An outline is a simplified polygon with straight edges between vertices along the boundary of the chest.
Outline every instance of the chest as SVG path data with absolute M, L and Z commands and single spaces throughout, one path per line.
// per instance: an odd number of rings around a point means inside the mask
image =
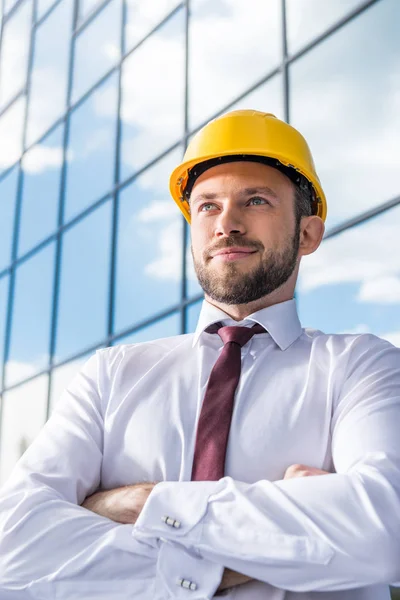
M 331 391 L 318 374 L 318 386 L 313 380 L 316 376 L 305 362 L 283 360 L 283 353 L 272 353 L 261 356 L 248 351 L 242 358 L 242 371 L 236 393 L 227 449 L 225 474 L 241 481 L 252 482 L 262 479 L 280 480 L 289 464 L 300 463 L 327 469 L 330 462 Z M 199 353 L 196 361 L 169 368 L 155 368 L 132 385 L 127 382 L 110 401 L 105 420 L 104 453 L 102 479 L 104 487 L 114 487 L 143 481 L 190 480 L 198 419 L 209 377 L 215 358 L 212 354 Z

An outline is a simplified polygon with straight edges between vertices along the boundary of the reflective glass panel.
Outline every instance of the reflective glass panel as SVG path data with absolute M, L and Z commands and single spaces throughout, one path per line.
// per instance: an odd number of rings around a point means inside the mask
M 18 177 L 18 170 L 14 169 L 13 171 L 0 181 L 0 271 L 7 267 L 11 260 L 14 225 L 15 212 Z
M 0 390 L 2 387 L 2 370 L 4 354 L 5 335 L 6 329 L 6 323 L 8 302 L 9 282 L 9 276 L 3 276 L 0 280 Z
M 123 64 L 122 83 L 122 102 L 121 113 L 123 125 L 122 130 L 122 154 L 121 179 L 125 178 L 182 138 L 184 130 L 184 14 L 182 9 L 132 53 Z
M 9 109 L 0 116 L 0 174 L 17 162 L 20 157 L 22 150 L 22 142 L 23 124 L 25 108 L 25 98 L 21 98 L 13 103 Z
M 49 415 L 51 414 L 60 399 L 63 392 L 90 356 L 89 354 L 67 363 L 59 367 L 53 369 L 51 375 L 50 402 L 49 411 Z
M 141 0 L 127 0 L 127 13 L 125 35 L 126 36 L 125 43 L 127 51 L 140 41 L 179 4 L 179 0 L 159 0 L 156 2 L 144 2 Z
M 79 17 L 80 21 L 84 21 L 88 15 L 92 12 L 93 9 L 102 3 L 101 0 L 80 0 L 79 3 Z
M 328 332 L 369 332 L 385 338 L 400 346 L 400 245 L 399 241 L 400 207 L 396 207 L 374 219 L 325 241 L 315 253 L 302 259 L 301 273 L 297 290 L 298 303 L 303 326 L 308 326 Z
M 63 0 L 37 29 L 36 36 L 28 115 L 27 136 L 27 142 L 29 146 L 48 130 L 51 126 L 64 112 L 66 107 L 68 76 L 68 67 L 72 24 L 73 0 Z
M 229 110 L 233 110 L 252 109 L 270 113 L 281 119 L 284 119 L 283 79 L 281 75 L 277 75 L 257 88 L 240 100 L 232 105 Z
M 231 2 L 202 0 L 192 0 L 191 5 L 190 38 L 189 102 L 189 120 L 191 129 L 210 117 L 277 66 L 281 60 L 281 4 L 279 0 L 246 0 L 232 0 Z
M 0 442 L 0 487 L 8 479 L 16 463 L 38 434 L 45 423 L 46 419 L 48 384 L 48 375 L 43 375 L 4 394 Z
M 376 4 L 292 65 L 290 72 L 291 106 L 290 111 L 292 124 L 300 130 L 308 141 L 315 158 L 316 166 L 328 200 L 328 228 L 399 194 L 400 120 L 399 102 L 400 92 L 400 80 L 399 76 L 400 50 L 398 27 L 400 20 L 400 3 L 395 0 L 386 0 Z
M 197 326 L 198 320 L 202 306 L 202 301 L 200 301 L 190 305 L 186 308 L 186 315 L 187 323 L 186 321 L 187 329 L 188 333 L 194 332 Z
M 109 192 L 113 185 L 114 179 L 117 112 L 117 75 L 113 75 L 72 113 L 69 143 L 66 188 L 65 213 L 63 220 L 67 221 Z
M 52 309 L 54 270 L 55 244 L 51 243 L 32 257 L 17 267 L 16 272 L 9 358 L 6 367 L 5 384 L 9 386 L 47 367 L 49 362 L 50 336 Z
M 60 186 L 61 167 L 63 158 L 63 126 L 60 126 L 39 144 L 30 149 L 24 156 L 22 161 L 24 173 L 23 182 L 21 216 L 19 238 L 19 255 L 22 255 L 42 240 L 53 233 L 57 226 Z
M 31 1 L 27 1 L 18 9 L 4 25 L 0 59 L 0 109 L 4 107 L 17 93 L 23 89 L 26 83 L 30 39 L 32 11 L 32 5 Z
M 16 4 L 17 0 L 4 0 L 4 13 L 5 15 L 10 12 L 10 11 L 14 6 Z
M 322 33 L 360 4 L 362 0 L 286 0 L 287 30 L 288 49 L 291 54 L 295 52 L 300 48 Z
M 148 326 L 135 332 L 122 337 L 115 341 L 114 341 L 113 345 L 126 344 L 134 344 L 177 335 L 180 333 L 180 313 L 175 313 Z
M 56 0 L 37 0 L 37 16 L 36 14 L 37 21 L 41 19 L 44 15 L 50 8 L 54 4 Z
M 73 93 L 72 99 L 73 104 L 111 68 L 116 64 L 120 57 L 121 17 L 121 0 L 112 0 L 79 35 L 76 40 Z
M 107 333 L 108 302 L 109 296 L 109 279 L 110 271 L 109 266 L 111 250 L 110 245 L 111 223 L 111 202 L 107 201 L 85 218 L 66 232 L 63 237 L 59 308 L 56 351 L 56 361 L 64 359 L 78 352 L 87 346 L 94 345 L 101 342 Z
M 151 315 L 179 302 L 181 281 L 182 245 L 182 218 L 169 194 L 168 185 L 169 174 L 181 158 L 181 150 L 176 150 L 140 176 L 120 194 L 117 255 L 115 331 L 120 331 L 151 316 Z

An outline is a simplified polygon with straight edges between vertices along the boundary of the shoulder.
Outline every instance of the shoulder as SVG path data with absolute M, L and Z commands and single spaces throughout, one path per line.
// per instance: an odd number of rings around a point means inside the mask
M 310 351 L 315 357 L 322 356 L 329 361 L 333 361 L 340 364 L 345 367 L 348 376 L 355 370 L 360 370 L 370 369 L 375 366 L 384 367 L 394 370 L 400 371 L 400 348 L 396 347 L 388 341 L 373 334 L 368 333 L 356 334 L 345 333 L 337 334 L 328 334 L 318 330 L 305 328 L 301 337 L 302 343 L 309 345 Z
M 116 367 L 122 363 L 130 363 L 132 362 L 145 364 L 146 363 L 153 364 L 164 358 L 172 353 L 184 354 L 192 347 L 193 333 L 174 336 L 133 344 L 121 344 L 106 348 L 97 351 L 98 360 L 104 365 L 111 367 Z

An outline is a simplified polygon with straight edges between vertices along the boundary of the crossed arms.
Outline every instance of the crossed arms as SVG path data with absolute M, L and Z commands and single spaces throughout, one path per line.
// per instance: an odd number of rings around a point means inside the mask
M 211 597 L 223 582 L 224 568 L 281 588 L 302 592 L 310 590 L 337 590 L 400 581 L 400 451 L 398 440 L 400 425 L 400 387 L 382 354 L 374 360 L 374 372 L 360 392 L 356 379 L 348 378 L 332 423 L 332 453 L 336 472 L 319 477 L 289 477 L 273 482 L 263 480 L 250 485 L 226 477 L 219 482 L 159 482 L 146 501 L 135 505 L 137 522 L 113 520 L 81 505 L 92 500 L 101 483 L 104 408 L 97 376 L 99 369 L 96 357 L 92 357 L 71 385 L 59 407 L 17 466 L 0 495 L 0 597 L 22 600 L 33 598 L 67 598 L 77 594 L 86 598 L 125 600 L 129 597 L 142 598 L 163 598 L 163 585 L 172 586 L 182 571 L 199 573 Z M 179 511 L 182 522 L 180 530 L 165 526 L 161 516 Z

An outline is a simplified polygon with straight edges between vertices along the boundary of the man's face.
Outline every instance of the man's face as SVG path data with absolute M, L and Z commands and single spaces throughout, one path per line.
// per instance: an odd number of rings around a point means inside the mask
M 219 165 L 208 170 L 198 178 L 193 188 L 190 201 L 192 250 L 195 269 L 200 285 L 210 299 L 227 304 L 246 304 L 269 294 L 284 284 L 293 273 L 297 265 L 300 231 L 295 219 L 294 204 L 294 186 L 288 178 L 276 169 L 259 163 L 242 161 Z

